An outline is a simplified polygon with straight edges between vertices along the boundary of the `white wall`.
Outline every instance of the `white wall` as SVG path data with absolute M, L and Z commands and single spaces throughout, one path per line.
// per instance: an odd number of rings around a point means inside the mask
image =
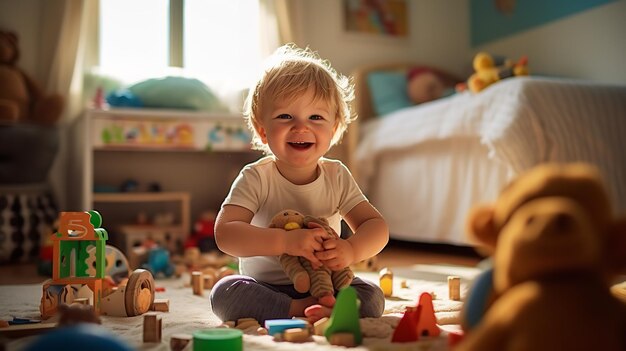
M 515 59 L 522 55 L 528 55 L 531 73 L 555 75 L 626 84 L 626 41 L 622 38 L 626 31 L 626 0 L 622 0 L 597 7 L 497 41 L 474 48 L 470 47 L 469 0 L 430 0 L 408 1 L 410 6 L 410 39 L 405 42 L 347 35 L 343 29 L 342 8 L 341 1 L 333 0 L 301 1 L 297 4 L 302 7 L 303 18 L 299 22 L 301 26 L 300 31 L 306 43 L 332 62 L 335 67 L 343 73 L 348 73 L 357 67 L 366 64 L 394 61 L 400 62 L 410 60 L 420 63 L 433 64 L 464 76 L 471 65 L 471 61 L 476 52 L 483 50 Z
M 588 79 L 596 81 L 626 84 L 626 40 L 624 36 L 626 32 L 626 0 L 620 0 L 573 15 L 524 32 L 471 49 L 472 55 L 480 50 L 503 55 L 512 58 L 517 58 L 522 55 L 528 55 L 531 73 L 552 75 Z
M 460 73 L 461 63 L 467 61 L 465 48 L 469 22 L 466 2 L 454 0 L 430 0 L 408 1 L 410 13 L 409 24 L 409 38 L 404 40 L 363 34 L 347 33 L 344 28 L 342 1 L 334 0 L 299 1 L 302 18 L 297 22 L 299 26 L 298 31 L 304 40 L 298 45 L 307 45 L 319 52 L 322 57 L 330 60 L 334 67 L 342 73 L 347 74 L 357 67 L 372 64 L 390 62 L 416 62 L 435 65 Z

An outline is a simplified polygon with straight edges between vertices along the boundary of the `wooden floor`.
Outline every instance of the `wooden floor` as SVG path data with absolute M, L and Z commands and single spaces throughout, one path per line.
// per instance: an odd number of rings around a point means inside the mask
M 378 255 L 378 266 L 383 267 L 406 266 L 416 264 L 449 264 L 467 266 L 474 266 L 480 261 L 480 257 L 470 248 L 447 245 L 422 244 L 399 241 L 390 241 L 386 248 Z M 43 282 L 48 277 L 37 275 L 36 264 L 18 264 L 0 265 L 0 285 L 21 284 L 30 284 Z

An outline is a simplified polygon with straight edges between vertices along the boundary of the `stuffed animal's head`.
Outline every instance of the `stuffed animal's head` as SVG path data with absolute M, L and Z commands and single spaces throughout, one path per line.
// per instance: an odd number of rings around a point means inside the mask
M 494 285 L 498 291 L 529 278 L 580 268 L 603 269 L 613 272 L 623 269 L 626 265 L 621 253 L 626 246 L 626 220 L 613 218 L 611 205 L 599 172 L 591 165 L 579 164 L 546 164 L 538 166 L 523 174 L 509 184 L 501 193 L 495 203 L 473 208 L 468 217 L 468 232 L 470 237 L 494 256 L 494 266 L 499 268 L 494 271 Z
M 407 72 L 407 94 L 412 102 L 416 104 L 427 102 L 440 98 L 444 95 L 444 91 L 446 87 L 444 80 L 434 70 L 427 67 L 416 67 Z
M 12 65 L 16 62 L 19 57 L 19 52 L 18 48 L 17 37 L 15 33 L 3 31 L 0 31 L 0 64 L 7 64 Z
M 300 229 L 304 227 L 304 217 L 306 217 L 297 211 L 288 209 L 278 212 L 272 219 L 269 226 L 271 228 L 279 228 L 283 229 L 288 230 Z

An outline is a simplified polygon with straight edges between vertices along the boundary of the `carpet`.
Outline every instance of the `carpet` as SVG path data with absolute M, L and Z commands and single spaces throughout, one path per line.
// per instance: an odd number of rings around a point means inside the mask
M 385 314 L 380 318 L 364 318 L 360 320 L 364 340 L 362 345 L 353 350 L 448 350 L 445 332 L 440 337 L 421 340 L 413 343 L 391 344 L 390 340 L 393 332 L 407 306 L 415 306 L 419 295 L 423 292 L 428 292 L 434 295 L 433 303 L 438 321 L 442 328 L 454 328 L 459 321 L 459 313 L 462 303 L 448 299 L 447 276 L 454 275 L 461 277 L 461 296 L 465 295 L 468 283 L 479 271 L 473 268 L 445 265 L 415 265 L 408 267 L 399 267 L 391 268 L 394 274 L 393 287 L 393 296 L 386 299 Z M 158 312 L 162 317 L 162 341 L 158 343 L 142 343 L 143 317 L 101 317 L 103 326 L 119 336 L 135 350 L 170 350 L 169 343 L 172 335 L 183 333 L 190 334 L 198 330 L 215 327 L 221 324 L 220 320 L 212 314 L 207 289 L 204 296 L 195 296 L 188 285 L 189 277 L 185 275 L 179 279 L 156 279 L 156 286 L 165 288 L 165 291 L 156 293 L 156 298 L 169 299 L 170 305 L 170 312 Z M 10 320 L 15 316 L 35 319 L 39 319 L 39 303 L 41 296 L 41 284 L 0 286 L 0 319 Z M 271 336 L 244 335 L 244 350 L 339 350 L 344 348 L 329 345 L 324 337 L 314 336 L 312 342 L 297 344 L 285 342 L 275 342 Z M 36 337 L 27 337 L 19 339 L 11 339 L 5 346 L 7 350 L 22 350 Z M 378 283 L 378 274 L 374 272 L 357 272 L 358 276 Z

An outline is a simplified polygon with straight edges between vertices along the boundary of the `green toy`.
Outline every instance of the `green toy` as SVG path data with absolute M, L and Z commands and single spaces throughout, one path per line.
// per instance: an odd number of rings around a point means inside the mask
M 214 350 L 233 351 L 239 351 L 243 350 L 243 333 L 241 330 L 237 329 L 215 328 L 217 329 L 209 329 L 197 331 L 193 333 L 193 350 L 196 351 Z
M 325 332 L 325 336 L 328 341 L 330 341 L 333 334 L 338 333 L 349 333 L 353 335 L 355 344 L 359 346 L 362 342 L 362 336 L 359 321 L 359 311 L 356 291 L 353 287 L 349 286 L 339 291 L 336 302 L 331 315 L 328 326 Z

